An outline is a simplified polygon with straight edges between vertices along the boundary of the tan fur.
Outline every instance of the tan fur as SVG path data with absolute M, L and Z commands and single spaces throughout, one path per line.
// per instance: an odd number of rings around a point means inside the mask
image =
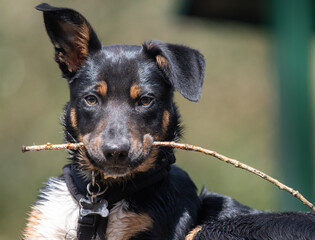
M 82 142 L 83 141 L 83 137 L 81 133 L 78 133 L 78 138 L 79 142 Z
M 77 37 L 75 40 L 76 48 L 79 49 L 80 53 L 81 56 L 86 59 L 87 58 L 89 53 L 88 50 L 88 45 L 90 38 L 90 28 L 86 22 L 84 22 L 77 31 Z
M 88 45 L 90 38 L 90 26 L 84 21 L 81 26 L 77 26 L 75 27 L 71 24 L 69 24 L 64 22 L 60 22 L 60 27 L 64 33 L 69 33 L 71 38 L 73 36 L 73 45 L 69 46 L 62 46 L 65 51 L 65 55 L 61 52 L 56 52 L 55 59 L 57 62 L 64 63 L 68 66 L 68 71 L 72 72 L 76 71 L 85 61 L 87 58 L 89 53 L 88 50 Z
M 162 127 L 162 131 L 163 137 L 164 137 L 167 131 L 170 120 L 170 112 L 166 110 L 164 110 L 163 114 Z
M 91 172 L 89 171 L 95 170 L 95 168 L 91 163 L 89 159 L 88 159 L 84 150 L 80 149 L 79 150 L 79 162 L 80 168 L 84 171 Z
M 101 96 L 105 97 L 107 93 L 107 84 L 105 82 L 101 82 L 99 83 L 98 83 L 96 87 L 98 92 Z
M 151 153 L 150 154 L 146 160 L 135 169 L 134 168 L 133 173 L 140 172 L 145 172 L 152 168 L 154 166 L 154 162 L 156 161 L 158 151 L 156 150 L 158 149 L 152 149 Z
M 79 149 L 79 162 L 80 166 L 83 170 L 84 171 L 89 171 L 96 170 L 96 169 L 90 161 L 86 155 L 86 153 L 84 149 Z M 101 137 L 98 137 L 92 140 L 94 140 L 93 149 L 94 147 L 96 152 L 97 151 L 96 149 L 98 148 L 101 143 Z M 87 146 L 89 141 L 90 135 L 91 134 L 87 134 L 83 136 L 82 137 L 82 142 Z
M 202 228 L 201 226 L 197 226 L 197 227 L 190 231 L 189 233 L 185 238 L 185 240 L 193 240 L 195 236 Z
M 28 219 L 27 220 L 27 224 L 23 234 L 25 240 L 30 239 L 38 239 L 41 237 L 38 233 L 37 231 L 37 227 L 39 226 L 42 216 L 43 217 L 40 211 L 35 209 L 33 209 L 29 215 Z
M 46 183 L 46 190 L 40 193 L 40 200 L 32 208 L 23 236 L 24 240 L 32 240 L 47 239 L 51 240 L 70 239 L 75 239 L 76 233 L 77 223 L 79 215 L 79 206 L 68 190 L 65 182 L 57 178 L 50 178 Z
M 154 166 L 154 163 L 156 160 L 158 152 L 158 149 L 153 147 L 151 152 L 145 161 L 132 171 L 132 173 L 142 172 L 146 172 L 147 171 Z M 146 153 L 150 150 L 154 139 L 150 134 L 146 134 L 145 136 L 144 134 L 143 145 L 143 152 Z
M 133 84 L 130 89 L 130 97 L 133 99 L 137 99 L 140 95 L 141 91 L 141 87 L 139 85 L 135 84 Z
M 156 58 L 156 62 L 158 66 L 158 67 L 163 68 L 161 67 L 166 67 L 168 64 L 168 62 L 165 57 L 161 55 L 157 55 Z
M 148 50 L 152 49 L 155 45 L 151 42 L 147 43 L 145 45 Z
M 70 117 L 72 127 L 77 130 L 77 121 L 76 112 L 75 108 L 71 108 Z
M 108 225 L 106 233 L 107 240 L 127 240 L 134 236 L 138 233 L 148 230 L 152 227 L 152 219 L 147 214 L 143 213 L 138 214 L 127 210 L 128 204 L 123 200 L 116 204 L 110 212 L 108 221 Z

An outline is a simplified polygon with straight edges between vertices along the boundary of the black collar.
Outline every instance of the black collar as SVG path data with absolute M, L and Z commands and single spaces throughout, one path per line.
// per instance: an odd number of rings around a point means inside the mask
M 108 216 L 108 212 L 114 205 L 114 204 L 131 195 L 137 192 L 155 184 L 167 177 L 170 168 L 169 161 L 162 161 L 163 164 L 147 172 L 135 174 L 137 175 L 127 182 L 117 183 L 112 183 L 104 193 L 98 197 L 97 202 L 101 203 L 105 198 L 107 211 L 105 216 L 97 214 L 81 215 L 81 200 L 90 198 L 87 191 L 88 180 L 87 182 L 80 174 L 74 163 L 63 166 L 63 175 L 69 191 L 80 205 L 80 215 L 78 220 L 77 237 L 78 240 L 103 240 L 104 238 L 107 227 Z M 91 202 L 87 203 L 91 205 Z M 97 204 L 93 206 L 99 206 Z
M 118 183 L 111 183 L 107 191 L 99 197 L 106 199 L 109 204 L 109 209 L 116 203 L 125 198 L 160 181 L 165 178 L 168 174 L 169 166 L 161 167 L 157 169 L 153 169 L 147 172 L 139 173 L 133 178 L 130 181 Z M 64 165 L 63 170 L 63 175 L 68 188 L 72 196 L 79 202 L 81 198 L 85 198 L 87 195 L 87 186 L 89 182 L 83 178 L 83 177 L 78 171 L 76 165 L 72 164 Z

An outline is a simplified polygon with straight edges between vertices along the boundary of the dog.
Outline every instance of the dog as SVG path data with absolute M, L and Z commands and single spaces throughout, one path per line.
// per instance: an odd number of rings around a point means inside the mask
M 200 99 L 205 69 L 204 57 L 198 51 L 186 46 L 153 40 L 144 42 L 141 46 L 135 45 L 120 45 L 102 46 L 95 32 L 87 20 L 79 13 L 72 9 L 55 7 L 42 3 L 35 8 L 43 12 L 45 27 L 55 50 L 55 61 L 59 64 L 63 77 L 67 80 L 70 91 L 70 101 L 65 105 L 63 122 L 66 142 L 84 142 L 84 148 L 69 151 L 71 163 L 66 165 L 61 176 L 51 178 L 47 181 L 31 211 L 23 235 L 24 240 L 37 239 L 102 239 L 113 240 L 166 239 L 170 240 L 225 239 L 315 239 L 315 216 L 310 213 L 268 213 L 242 205 L 232 198 L 204 190 L 199 197 L 196 188 L 187 173 L 174 165 L 175 159 L 173 148 L 152 146 L 154 141 L 176 141 L 182 136 L 178 110 L 173 100 L 174 89 L 188 100 L 196 102 Z

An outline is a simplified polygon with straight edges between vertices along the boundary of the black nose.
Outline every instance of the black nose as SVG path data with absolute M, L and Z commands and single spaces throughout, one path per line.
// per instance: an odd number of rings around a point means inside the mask
M 104 144 L 103 147 L 103 153 L 107 161 L 110 161 L 116 163 L 122 163 L 126 162 L 128 158 L 128 154 L 130 146 L 129 142 L 126 138 L 126 140 L 122 140 L 118 143 L 109 142 Z

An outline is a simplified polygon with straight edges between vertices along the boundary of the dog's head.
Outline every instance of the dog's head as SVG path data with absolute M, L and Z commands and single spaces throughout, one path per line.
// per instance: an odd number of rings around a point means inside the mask
M 53 7 L 47 4 L 41 4 L 35 8 L 44 12 L 44 19 L 47 32 L 55 48 L 55 59 L 69 84 L 70 92 L 70 100 L 65 109 L 65 128 L 67 141 L 82 141 L 86 148 L 78 152 L 73 151 L 73 159 L 79 163 L 86 170 L 97 170 L 107 177 L 117 177 L 126 176 L 134 173 L 147 171 L 158 163 L 162 151 L 151 148 L 153 140 L 175 140 L 178 134 L 178 116 L 175 104 L 173 102 L 173 94 L 174 88 L 190 101 L 199 101 L 204 74 L 205 63 L 202 55 L 197 51 L 181 45 L 169 44 L 158 41 L 146 41 L 142 46 L 130 45 L 115 45 L 102 47 L 97 35 L 84 17 L 77 12 L 71 9 Z

